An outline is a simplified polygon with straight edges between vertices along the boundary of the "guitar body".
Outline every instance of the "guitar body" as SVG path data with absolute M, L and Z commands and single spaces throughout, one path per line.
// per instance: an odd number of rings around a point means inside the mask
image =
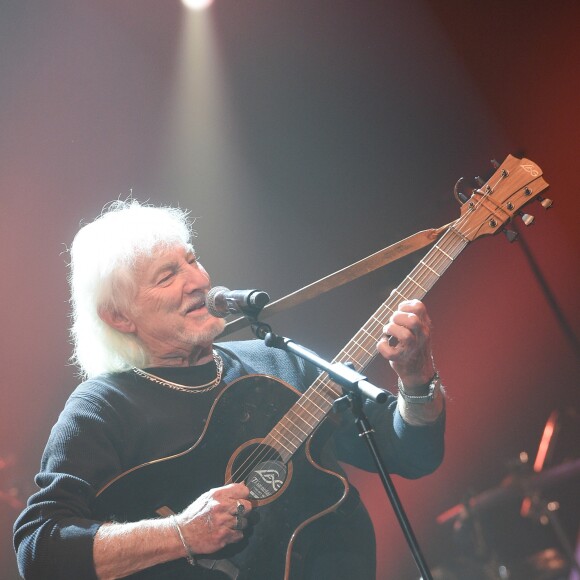
M 97 495 L 94 510 L 99 518 L 121 521 L 132 521 L 180 512 L 204 492 L 229 482 L 245 481 L 252 491 L 251 498 L 255 507 L 248 518 L 252 525 L 246 530 L 244 540 L 228 546 L 217 553 L 200 557 L 200 566 L 192 567 L 183 559 L 154 567 L 134 576 L 141 578 L 170 578 L 259 580 L 290 579 L 298 573 L 301 559 L 301 547 L 307 538 L 309 525 L 337 509 L 347 496 L 348 484 L 345 478 L 320 466 L 316 461 L 322 447 L 332 431 L 331 421 L 325 421 L 294 454 L 290 462 L 284 464 L 277 453 L 261 443 L 300 396 L 299 392 L 280 380 L 268 376 L 253 375 L 238 379 L 225 388 L 213 404 L 203 431 L 196 443 L 185 452 L 141 465 L 122 474 L 104 487 Z M 251 462 L 254 468 L 250 470 L 244 467 Z

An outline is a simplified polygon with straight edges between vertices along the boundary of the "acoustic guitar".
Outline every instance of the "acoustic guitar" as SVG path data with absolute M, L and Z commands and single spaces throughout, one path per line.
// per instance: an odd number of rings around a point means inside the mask
M 350 486 L 343 476 L 325 468 L 319 463 L 321 450 L 332 431 L 328 417 L 342 391 L 323 372 L 304 393 L 273 377 L 253 375 L 240 378 L 228 385 L 211 404 L 203 431 L 191 448 L 181 453 L 139 465 L 120 475 L 103 487 L 97 494 L 94 511 L 99 517 L 116 521 L 132 521 L 179 512 L 207 490 L 232 482 L 246 482 L 255 508 L 250 515 L 256 519 L 241 542 L 232 544 L 215 554 L 200 555 L 194 568 L 183 559 L 160 565 L 134 575 L 140 578 L 181 578 L 223 580 L 289 580 L 300 576 L 301 548 L 327 515 L 337 510 L 346 501 Z M 468 244 L 477 238 L 499 232 L 527 204 L 538 197 L 546 208 L 552 203 L 538 196 L 548 187 L 537 164 L 509 155 L 484 185 L 474 190 L 461 207 L 461 215 L 335 358 L 334 362 L 352 362 L 357 370 L 365 369 L 376 356 L 376 346 L 384 327 L 400 301 L 423 298 Z

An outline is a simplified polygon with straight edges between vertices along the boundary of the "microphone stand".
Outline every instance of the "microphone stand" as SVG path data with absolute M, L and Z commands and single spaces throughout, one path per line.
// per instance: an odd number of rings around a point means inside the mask
M 335 401 L 333 406 L 335 411 L 340 410 L 346 406 L 350 406 L 360 435 L 367 444 L 386 492 L 421 575 L 421 580 L 432 580 L 432 576 L 420 548 L 395 487 L 382 459 L 374 437 L 374 430 L 364 412 L 363 407 L 363 396 L 381 404 L 387 401 L 387 392 L 369 382 L 350 365 L 339 363 L 331 363 L 320 357 L 313 352 L 290 339 L 276 335 L 268 324 L 258 321 L 259 309 L 243 310 L 244 315 L 250 319 L 252 330 L 258 339 L 264 340 L 267 346 L 290 352 L 311 363 L 328 374 L 331 379 L 342 387 L 346 394 Z

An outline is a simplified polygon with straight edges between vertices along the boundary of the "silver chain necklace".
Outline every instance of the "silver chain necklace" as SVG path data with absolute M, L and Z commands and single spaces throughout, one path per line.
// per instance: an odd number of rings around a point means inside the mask
M 142 377 L 148 380 L 174 390 L 183 392 L 199 394 L 209 391 L 217 387 L 221 382 L 224 364 L 222 359 L 218 353 L 214 350 L 212 354 L 216 365 L 217 371 L 216 377 L 211 381 L 202 385 L 192 386 L 184 385 L 165 380 L 157 376 L 136 367 L 132 368 L 133 372 Z

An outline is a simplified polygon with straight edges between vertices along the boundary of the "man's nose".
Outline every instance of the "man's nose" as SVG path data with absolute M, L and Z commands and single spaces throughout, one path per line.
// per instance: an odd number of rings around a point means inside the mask
M 210 285 L 208 276 L 204 269 L 200 267 L 197 263 L 192 264 L 187 264 L 184 275 L 185 275 L 184 291 L 188 293 L 201 289 L 208 289 Z

